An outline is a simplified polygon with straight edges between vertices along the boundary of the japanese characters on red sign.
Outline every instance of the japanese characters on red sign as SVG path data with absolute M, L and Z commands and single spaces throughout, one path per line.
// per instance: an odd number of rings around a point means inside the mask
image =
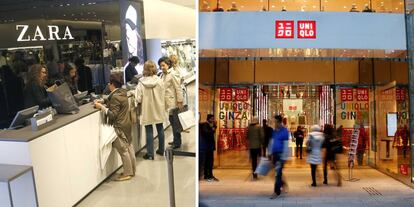
M 316 37 L 316 21 L 299 21 L 297 22 L 298 34 L 297 32 L 298 36 L 296 37 L 300 38 L 315 39 Z
M 247 101 L 248 99 L 248 95 L 249 91 L 248 88 L 238 88 L 240 89 L 236 89 L 235 92 L 236 96 L 235 94 L 235 100 L 238 101 Z
M 353 101 L 353 89 L 341 89 L 341 101 Z
M 405 101 L 406 99 L 406 89 L 400 88 L 401 89 L 396 89 L 396 101 Z
M 297 109 L 297 106 L 289 106 L 289 110 L 294 111 L 298 110 Z
M 232 89 L 230 88 L 220 88 L 220 101 L 232 101 Z
M 276 38 L 294 38 L 294 21 L 288 20 L 277 20 L 276 23 Z
M 366 88 L 358 88 L 357 91 L 357 101 L 369 101 L 369 90 Z

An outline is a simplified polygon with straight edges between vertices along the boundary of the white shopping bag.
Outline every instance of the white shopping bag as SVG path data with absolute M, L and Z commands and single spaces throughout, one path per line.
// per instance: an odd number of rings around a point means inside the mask
M 271 169 L 272 169 L 272 164 L 270 159 L 269 161 L 269 159 L 265 157 L 261 157 L 260 160 L 260 161 L 257 167 L 256 168 L 255 173 L 259 175 L 266 176 Z
M 188 110 L 186 111 L 178 114 L 178 115 L 180 123 L 184 131 L 185 130 L 186 130 L 194 126 L 195 126 L 196 120 L 195 121 L 195 116 L 193 112 L 194 111 Z

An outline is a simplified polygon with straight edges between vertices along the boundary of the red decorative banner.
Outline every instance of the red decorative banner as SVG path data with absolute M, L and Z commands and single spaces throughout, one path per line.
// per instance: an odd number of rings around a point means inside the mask
M 408 175 L 408 164 L 401 164 L 400 167 L 400 173 L 403 175 Z
M 230 88 L 220 88 L 220 101 L 232 101 L 232 89 Z
M 240 89 L 236 89 L 235 92 L 236 96 L 235 97 L 235 101 L 248 101 L 249 93 L 249 89 L 247 88 L 238 88 Z
M 353 101 L 353 89 L 341 89 L 341 101 Z
M 365 88 L 358 88 L 356 89 L 357 93 L 357 101 L 369 101 L 369 89 Z
M 406 100 L 406 96 L 407 92 L 406 89 L 402 88 L 398 89 L 396 89 L 396 101 L 404 101 Z
M 277 20 L 276 23 L 276 38 L 294 38 L 294 21 L 289 20 L 287 21 L 283 21 Z
M 219 132 L 218 147 L 220 151 L 233 150 L 246 150 L 247 148 L 247 143 L 246 139 L 247 133 L 247 129 L 220 129 Z

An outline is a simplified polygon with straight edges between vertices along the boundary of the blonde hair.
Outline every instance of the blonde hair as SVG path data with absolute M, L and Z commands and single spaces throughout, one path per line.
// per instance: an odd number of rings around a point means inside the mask
M 176 68 L 178 65 L 178 56 L 176 55 L 172 55 L 169 57 L 172 63 L 172 67 Z
M 157 68 L 155 62 L 151 60 L 149 60 L 145 62 L 143 71 L 143 75 L 144 77 L 148 76 L 152 76 L 157 74 Z

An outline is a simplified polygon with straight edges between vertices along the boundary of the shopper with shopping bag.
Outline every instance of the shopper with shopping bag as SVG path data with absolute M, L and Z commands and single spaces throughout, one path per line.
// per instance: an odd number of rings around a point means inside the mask
M 143 77 L 139 81 L 138 85 L 135 90 L 135 97 L 137 103 L 141 104 L 141 113 L 140 124 L 145 127 L 146 137 L 146 145 L 147 153 L 142 157 L 145 159 L 154 160 L 154 147 L 153 124 L 155 124 L 157 130 L 159 143 L 158 147 L 157 154 L 163 156 L 164 154 L 164 130 L 163 123 L 165 120 L 165 102 L 164 97 L 165 93 L 164 84 L 162 80 L 156 75 L 157 71 L 156 64 L 150 60 L 145 62 L 143 72 Z
M 115 179 L 117 181 L 123 181 L 128 180 L 135 176 L 136 168 L 135 161 L 136 163 L 135 152 L 132 143 L 131 122 L 128 99 L 127 94 L 127 90 L 122 88 L 123 83 L 123 79 L 121 74 L 113 73 L 115 74 L 111 74 L 108 87 L 111 92 L 107 99 L 96 101 L 94 102 L 95 108 L 100 109 L 105 116 L 105 122 L 109 125 L 113 126 L 116 133 L 117 137 L 113 143 L 114 148 L 117 150 L 121 157 L 122 162 L 124 171 L 120 176 Z
M 258 118 L 254 116 L 247 130 L 247 138 L 249 142 L 250 156 L 252 168 L 252 179 L 255 180 L 258 178 L 256 173 L 255 172 L 257 165 L 257 161 L 261 154 L 261 147 L 264 141 L 264 134 L 263 130 L 259 124 Z
M 165 89 L 165 106 L 169 114 L 169 120 L 172 127 L 173 135 L 173 142 L 168 143 L 173 146 L 171 147 L 174 149 L 180 148 L 182 143 L 181 137 L 181 133 L 182 129 L 180 129 L 180 125 L 178 117 L 178 114 L 183 107 L 183 92 L 180 86 L 180 77 L 173 69 L 171 60 L 167 57 L 163 57 L 159 59 L 158 64 L 162 71 L 161 79 L 163 80 Z
M 272 135 L 271 144 L 272 142 L 271 151 L 274 165 L 275 165 L 276 174 L 275 175 L 275 179 L 274 192 L 271 197 L 271 199 L 274 199 L 278 197 L 281 193 L 281 189 L 283 184 L 282 175 L 284 163 L 285 161 L 283 157 L 285 148 L 285 142 L 288 142 L 289 138 L 289 132 L 287 128 L 283 125 L 283 118 L 281 115 L 277 115 L 274 117 L 275 129 Z

